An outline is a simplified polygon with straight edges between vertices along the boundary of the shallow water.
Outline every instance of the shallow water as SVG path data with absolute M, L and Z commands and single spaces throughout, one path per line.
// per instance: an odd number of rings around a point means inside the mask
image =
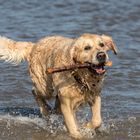
M 0 35 L 9 37 L 16 40 L 31 41 L 35 41 L 44 36 L 51 35 L 62 35 L 70 37 L 76 37 L 85 32 L 111 35 L 117 44 L 119 50 L 119 54 L 117 57 L 110 55 L 113 60 L 113 67 L 108 70 L 108 74 L 102 94 L 102 113 L 104 122 L 99 132 L 95 132 L 92 130 L 80 130 L 88 137 L 97 140 L 118 140 L 122 139 L 124 140 L 133 139 L 135 140 L 140 139 L 140 67 L 140 22 L 140 1 L 136 0 L 131 1 L 129 0 L 116 0 L 118 1 L 108 0 L 104 1 L 90 0 L 70 0 L 72 1 L 64 0 L 55 1 L 53 0 L 29 0 L 22 1 L 14 0 L 10 1 L 2 0 L 0 2 Z M 42 118 L 39 113 L 38 107 L 31 93 L 32 84 L 27 72 L 27 64 L 23 63 L 18 66 L 14 66 L 1 62 L 0 65 L 0 139 L 5 140 L 36 140 L 71 139 L 68 135 L 61 115 L 52 114 L 51 113 L 47 119 Z M 90 119 L 90 111 L 88 106 L 82 106 L 78 111 L 77 115 L 81 121 L 78 123 L 82 123 Z

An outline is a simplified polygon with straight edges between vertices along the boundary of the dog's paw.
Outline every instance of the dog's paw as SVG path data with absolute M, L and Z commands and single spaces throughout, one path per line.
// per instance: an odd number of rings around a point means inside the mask
M 83 127 L 90 129 L 93 129 L 94 127 L 92 123 L 93 122 L 87 122 L 83 124 Z
M 47 110 L 40 108 L 40 112 L 43 118 L 47 118 L 48 117 L 48 113 Z

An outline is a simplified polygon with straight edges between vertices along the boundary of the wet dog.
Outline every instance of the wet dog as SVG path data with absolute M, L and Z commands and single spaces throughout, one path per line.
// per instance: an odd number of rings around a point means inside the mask
M 46 101 L 52 98 L 53 92 L 57 93 L 55 108 L 61 111 L 64 117 L 67 128 L 71 135 L 76 138 L 80 138 L 81 136 L 80 132 L 78 131 L 78 127 L 76 122 L 75 111 L 76 109 L 81 103 L 88 102 L 91 107 L 92 113 L 92 118 L 90 122 L 85 126 L 92 128 L 96 128 L 100 126 L 102 121 L 101 116 L 101 99 L 100 95 L 104 79 L 105 71 L 104 64 L 109 60 L 108 51 L 112 50 L 116 55 L 117 53 L 116 47 L 111 37 L 104 35 L 84 34 L 79 37 L 75 39 L 58 36 L 47 37 L 42 39 L 35 43 L 29 42 L 18 42 L 8 39 L 4 37 L 0 37 L 0 59 L 13 63 L 17 64 L 24 60 L 28 61 L 29 68 L 29 72 L 34 86 L 33 93 L 38 104 L 40 108 L 40 112 L 44 115 L 48 115 L 48 110 L 49 108 Z M 76 64 L 84 64 L 84 62 L 95 66 L 94 67 L 60 72 L 59 73 L 49 74 L 46 72 L 47 68 L 60 67 Z

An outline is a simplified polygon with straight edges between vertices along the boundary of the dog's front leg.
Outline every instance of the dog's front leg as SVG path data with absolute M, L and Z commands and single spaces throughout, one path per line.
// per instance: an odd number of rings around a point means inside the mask
M 101 97 L 100 96 L 96 96 L 95 99 L 95 103 L 91 106 L 92 112 L 92 116 L 93 114 L 92 119 L 93 128 L 96 128 L 100 127 L 102 121 L 101 114 Z
M 89 121 L 85 126 L 85 127 L 90 128 L 94 128 L 95 129 L 99 127 L 100 127 L 102 121 L 101 116 L 101 97 L 100 96 L 96 96 L 95 99 L 94 103 L 91 105 L 92 114 L 92 118 L 90 123 Z
M 75 118 L 74 111 L 71 105 L 72 102 L 71 99 L 68 98 L 64 96 L 59 96 L 61 103 L 61 110 L 64 116 L 65 121 L 66 125 L 67 128 L 70 133 L 71 136 L 75 138 L 81 138 L 81 135 L 79 131 L 78 130 Z

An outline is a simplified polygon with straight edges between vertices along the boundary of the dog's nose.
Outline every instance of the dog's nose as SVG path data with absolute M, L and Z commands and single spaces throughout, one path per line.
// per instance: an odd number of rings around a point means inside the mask
M 101 52 L 97 53 L 97 59 L 100 63 L 104 63 L 106 60 L 106 54 L 104 52 Z

